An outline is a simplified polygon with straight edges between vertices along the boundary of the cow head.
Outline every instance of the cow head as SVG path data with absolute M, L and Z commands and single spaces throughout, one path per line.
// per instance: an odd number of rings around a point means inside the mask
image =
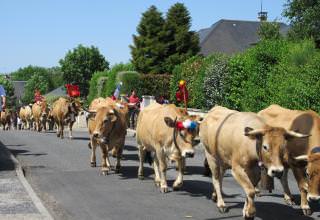
M 107 142 L 109 140 L 107 140 L 109 135 L 112 131 L 116 122 L 118 117 L 118 113 L 117 112 L 113 107 L 109 106 L 103 106 L 105 107 L 98 108 L 98 109 L 95 113 L 91 112 L 95 115 L 95 128 L 92 135 L 96 139 L 103 142 Z
M 256 146 L 259 159 L 259 165 L 263 165 L 267 170 L 267 174 L 271 177 L 276 177 L 280 178 L 282 176 L 284 168 L 282 162 L 281 158 L 283 154 L 284 148 L 286 144 L 288 139 L 295 137 L 300 138 L 308 137 L 310 135 L 305 135 L 292 131 L 288 131 L 283 128 L 277 127 L 270 127 L 268 126 L 264 129 L 257 129 L 255 130 L 246 126 L 245 131 L 245 136 L 257 140 Z
M 76 99 L 72 99 L 74 98 L 70 99 L 69 104 L 69 110 L 70 112 L 75 114 L 76 115 L 80 112 L 82 108 L 82 104 L 80 100 Z
M 169 117 L 165 117 L 164 120 L 167 126 L 174 129 L 173 140 L 175 145 L 179 150 L 181 152 L 181 156 L 184 157 L 193 157 L 194 155 L 194 151 L 193 147 L 195 146 L 195 142 L 194 140 L 198 133 L 199 122 L 192 120 L 191 116 L 187 116 L 178 119 L 176 118 L 175 120 Z
M 295 160 L 299 162 L 302 166 L 306 166 L 306 176 L 308 183 L 308 187 L 307 191 L 308 193 L 307 197 L 308 201 L 312 202 L 313 201 L 319 201 L 320 199 L 320 147 L 316 147 L 308 154 L 310 155 L 302 155 L 295 158 Z

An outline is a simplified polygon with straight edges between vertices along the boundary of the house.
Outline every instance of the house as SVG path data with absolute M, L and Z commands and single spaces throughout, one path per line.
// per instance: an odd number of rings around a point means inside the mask
M 243 51 L 251 46 L 255 44 L 259 41 L 258 31 L 260 26 L 261 21 L 251 21 L 235 20 L 231 20 L 221 19 L 210 27 L 198 31 L 200 42 L 200 53 L 206 56 L 210 54 L 215 52 L 228 54 L 232 54 Z M 285 36 L 288 31 L 290 26 L 280 22 L 280 33 Z
M 19 103 L 21 103 L 22 98 L 24 95 L 25 89 L 25 85 L 27 81 L 12 81 L 12 82 L 14 89 L 14 96 Z

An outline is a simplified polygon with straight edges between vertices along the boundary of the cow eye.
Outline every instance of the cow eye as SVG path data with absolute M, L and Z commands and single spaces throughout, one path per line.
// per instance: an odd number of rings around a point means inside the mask
M 263 145 L 263 149 L 266 151 L 270 150 L 268 149 L 270 148 L 266 145 Z

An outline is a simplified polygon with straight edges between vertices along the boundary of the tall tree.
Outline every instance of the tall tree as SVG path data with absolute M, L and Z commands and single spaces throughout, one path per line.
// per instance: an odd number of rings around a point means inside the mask
M 81 45 L 71 51 L 68 51 L 64 59 L 61 59 L 59 62 L 61 66 L 61 69 L 65 83 L 73 83 L 79 85 L 81 94 L 84 97 L 88 95 L 89 86 L 89 82 L 94 72 L 107 70 L 109 67 L 109 63 L 105 59 L 103 55 L 99 52 L 98 48 L 93 46 L 89 47 L 85 47 Z
M 191 25 L 191 19 L 190 14 L 186 7 L 181 3 L 176 3 L 168 10 L 164 27 L 166 37 L 167 47 L 166 57 L 165 64 L 167 72 L 171 73 L 173 69 L 176 65 L 181 63 L 198 53 L 200 49 L 199 46 L 199 37 L 197 33 L 193 31 L 190 31 Z
M 33 75 L 47 75 L 47 69 L 43 67 L 29 65 L 29 66 L 23 68 L 19 68 L 17 71 L 11 73 L 10 75 L 12 80 L 22 81 L 26 81 L 30 79 Z
M 132 58 L 132 62 L 136 70 L 143 73 L 164 73 L 165 48 L 163 27 L 165 22 L 161 12 L 159 12 L 155 6 L 151 6 L 147 11 L 143 13 L 139 24 L 137 28 L 137 35 L 133 35 L 133 45 L 130 46 L 131 50 Z
M 320 0 L 287 0 L 283 14 L 289 18 L 292 27 L 289 33 L 289 36 L 295 39 L 299 39 L 308 38 L 312 37 L 314 40 L 317 48 L 320 48 Z
M 49 81 L 47 77 L 43 75 L 41 75 L 35 74 L 37 75 L 33 75 L 27 82 L 25 86 L 25 91 L 24 95 L 22 99 L 23 103 L 28 104 L 28 103 L 32 103 L 34 100 L 34 91 L 37 89 L 43 94 L 47 93 L 49 90 Z

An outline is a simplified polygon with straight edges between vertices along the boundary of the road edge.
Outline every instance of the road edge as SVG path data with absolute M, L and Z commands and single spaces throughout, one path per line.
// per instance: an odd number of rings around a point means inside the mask
M 15 165 L 15 169 L 17 176 L 22 184 L 26 190 L 31 199 L 36 207 L 39 211 L 42 216 L 47 220 L 54 220 L 54 219 L 42 202 L 33 189 L 25 177 L 24 174 L 22 167 L 20 163 L 17 158 L 16 159 L 12 153 L 11 153 L 9 149 L 6 148 L 4 144 L 2 144 L 5 148 L 7 151 Z

